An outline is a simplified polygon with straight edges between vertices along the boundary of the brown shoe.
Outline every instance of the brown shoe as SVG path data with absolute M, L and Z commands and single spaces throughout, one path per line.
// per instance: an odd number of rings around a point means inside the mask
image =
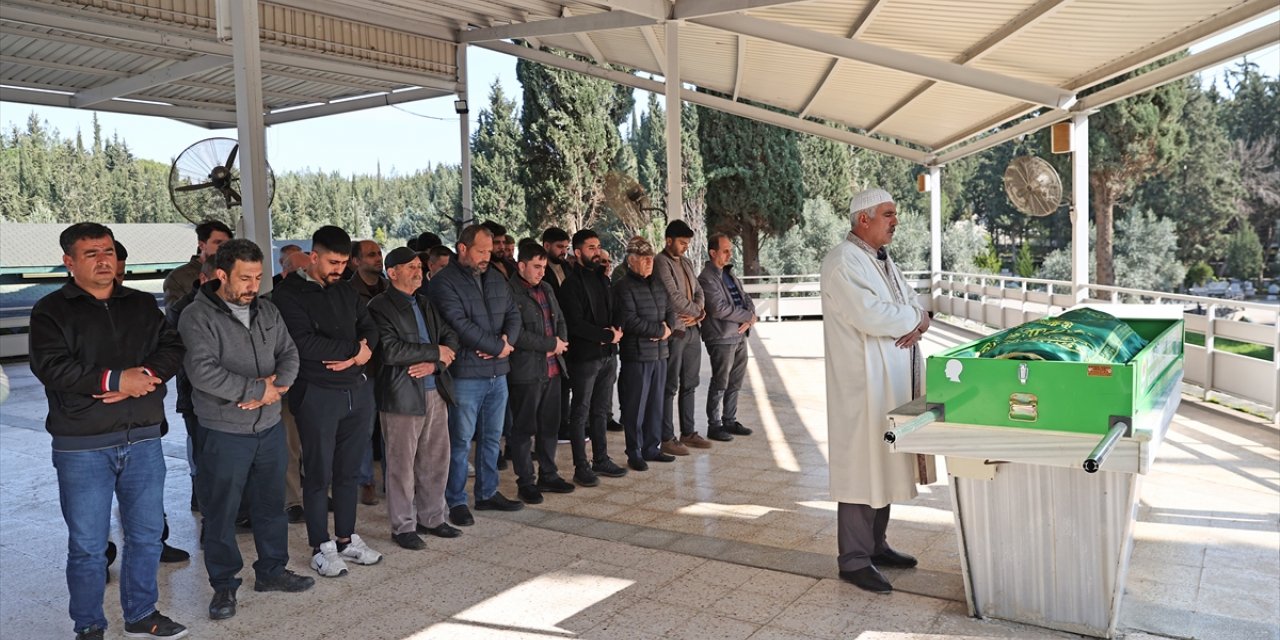
M 685 456 L 690 454 L 688 448 L 677 439 L 672 439 L 662 442 L 661 447 L 661 452 L 669 455 L 680 456 Z
M 690 435 L 681 437 L 680 442 L 687 447 L 702 449 L 708 449 L 712 447 L 711 442 L 696 432 Z
M 361 485 L 360 500 L 362 504 L 371 506 L 379 504 L 379 499 L 377 496 L 375 486 L 374 484 L 369 484 L 365 485 Z

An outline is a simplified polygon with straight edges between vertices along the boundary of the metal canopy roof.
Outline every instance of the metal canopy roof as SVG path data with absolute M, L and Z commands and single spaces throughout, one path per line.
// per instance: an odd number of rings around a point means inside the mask
M 467 43 L 543 60 L 653 90 L 663 85 L 499 42 L 517 38 L 574 52 L 597 63 L 664 75 L 666 22 L 678 20 L 681 81 L 730 96 L 725 99 L 682 97 L 934 165 L 995 143 L 990 135 L 982 144 L 956 148 L 1029 113 L 1040 113 L 1022 132 L 1109 102 L 1077 98 L 1078 92 L 1277 9 L 1277 0 L 611 0 L 276 0 L 259 2 L 266 123 L 271 124 L 459 92 L 457 45 Z M 220 29 L 219 0 L 6 0 L 0 16 L 0 93 L 3 100 L 166 116 L 215 128 L 235 125 L 235 91 L 228 31 Z M 1110 95 L 1111 101 L 1280 41 L 1280 30 L 1272 25 L 1207 51 L 1162 77 L 1143 78 Z M 890 144 L 799 118 L 822 119 L 894 141 Z M 741 99 L 791 112 L 796 118 L 735 103 Z

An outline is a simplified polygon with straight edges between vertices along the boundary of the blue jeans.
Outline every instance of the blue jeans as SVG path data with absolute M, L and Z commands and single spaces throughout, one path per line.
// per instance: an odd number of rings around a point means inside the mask
M 157 438 L 106 449 L 87 451 L 53 451 L 52 458 L 57 473 L 61 507 L 68 530 L 68 553 L 66 575 L 70 598 L 69 611 L 76 633 L 94 627 L 106 629 L 107 623 L 103 609 L 106 574 L 106 548 L 109 537 L 113 495 L 117 498 L 124 537 L 120 576 L 120 596 L 124 622 L 133 623 L 155 612 L 158 596 L 157 575 L 164 525 L 164 484 L 166 473 L 161 441 Z
M 477 436 L 474 493 L 477 500 L 489 499 L 497 492 L 498 482 L 497 462 L 508 398 L 506 375 L 490 378 L 460 378 L 454 380 L 454 395 L 456 403 L 449 413 L 450 449 L 450 466 L 445 495 L 449 508 L 467 504 L 466 484 L 468 455 L 473 435 Z

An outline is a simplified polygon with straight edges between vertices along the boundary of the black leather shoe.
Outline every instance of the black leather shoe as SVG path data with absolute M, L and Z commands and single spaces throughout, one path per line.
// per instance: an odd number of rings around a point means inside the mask
M 916 558 L 910 555 L 896 551 L 891 548 L 887 548 L 883 553 L 871 557 L 872 563 L 878 567 L 907 568 L 912 568 L 917 566 L 918 562 Z
M 465 505 L 459 505 L 449 509 L 449 520 L 455 526 L 470 526 L 474 524 L 474 519 L 469 508 Z
M 446 522 L 443 522 L 435 527 L 427 527 L 420 524 L 417 527 L 417 532 L 443 538 L 455 538 L 460 536 L 462 531 L 450 525 Z
M 541 491 L 538 487 L 531 485 L 518 487 L 518 496 L 521 501 L 528 504 L 541 504 L 544 499 Z M 481 509 L 479 500 L 477 503 L 477 509 Z
M 392 539 L 401 547 L 410 550 L 420 550 L 425 548 L 425 544 L 416 532 L 412 532 L 397 533 L 393 534 Z
M 234 521 L 235 528 L 237 533 L 248 533 L 252 531 L 252 522 L 249 516 L 239 517 Z
M 217 589 L 209 606 L 209 616 L 211 620 L 222 620 L 232 618 L 236 613 L 236 589 Z
M 627 469 L 619 466 L 610 459 L 607 459 L 593 464 L 592 469 L 596 474 L 608 477 L 623 477 L 628 473 Z
M 160 562 L 167 563 L 171 563 L 184 562 L 190 559 L 190 554 L 186 551 L 171 546 L 166 543 L 162 542 L 162 551 L 160 557 Z
M 575 489 L 574 485 L 557 476 L 551 476 L 538 479 L 537 488 L 545 492 L 566 494 L 564 493 L 572 493 Z
M 648 464 L 644 460 L 637 458 L 630 458 L 628 461 L 628 466 L 635 471 L 643 472 L 648 470 Z
M 475 501 L 475 509 L 479 511 L 489 510 L 504 511 L 509 512 L 521 510 L 524 505 L 519 501 L 508 499 L 499 492 L 495 492 L 490 498 L 482 500 Z
M 733 441 L 734 437 L 723 429 L 709 429 L 707 435 L 707 439 L 725 442 Z
M 892 591 L 892 586 L 874 566 L 870 566 L 854 571 L 839 571 L 840 578 L 864 590 L 876 593 L 888 593 Z
M 308 590 L 314 586 L 315 582 L 314 578 L 297 574 L 285 568 L 280 574 L 267 578 L 259 578 L 255 580 L 254 590 L 258 592 L 264 592 L 277 591 L 293 593 L 302 592 Z
M 664 453 L 660 453 L 655 456 L 647 459 L 648 461 L 663 462 L 665 463 L 674 461 L 677 458 L 673 455 Z
M 575 470 L 573 478 L 578 485 L 585 487 L 594 487 L 599 485 L 599 480 L 595 472 L 589 468 L 585 467 Z
M 620 423 L 611 417 L 607 420 L 607 431 L 618 432 L 624 431 L 624 426 Z
M 301 505 L 294 505 L 286 508 L 286 513 L 289 523 L 299 523 L 304 521 L 305 517 L 305 513 Z
M 723 426 L 724 431 L 730 434 L 743 436 L 747 436 L 751 435 L 753 431 L 749 428 L 746 427 L 739 422 L 736 421 L 730 425 Z

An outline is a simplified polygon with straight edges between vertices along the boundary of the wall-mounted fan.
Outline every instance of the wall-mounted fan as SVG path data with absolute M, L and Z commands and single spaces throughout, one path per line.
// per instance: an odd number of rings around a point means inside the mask
M 1020 156 L 1011 161 L 1004 174 L 1003 179 L 1006 195 L 1016 209 L 1025 214 L 1038 217 L 1048 216 L 1056 211 L 1062 204 L 1063 188 L 1062 183 L 1056 171 L 1047 161 L 1035 156 Z
M 633 234 L 646 227 L 656 218 L 662 216 L 663 208 L 653 206 L 643 187 L 634 177 L 618 171 L 611 171 L 606 174 L 603 192 L 603 203 L 622 223 L 629 233 Z
M 234 229 L 241 218 L 240 171 L 237 162 L 239 146 L 235 139 L 218 137 L 201 140 L 185 149 L 173 163 L 169 177 L 169 194 L 174 205 L 185 218 L 196 224 L 211 219 L 220 220 Z M 266 168 L 267 180 L 267 205 L 269 208 L 274 196 L 274 175 L 268 163 Z

